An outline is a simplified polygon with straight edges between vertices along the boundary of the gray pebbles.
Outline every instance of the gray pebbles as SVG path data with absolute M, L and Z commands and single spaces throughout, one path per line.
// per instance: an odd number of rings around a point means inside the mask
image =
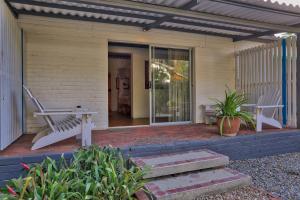
M 197 200 L 266 200 L 271 200 L 278 199 L 272 197 L 279 197 L 284 200 L 300 200 L 300 153 L 289 153 L 291 154 L 286 154 L 255 159 L 244 160 L 240 161 L 231 161 L 229 167 L 230 168 L 235 169 L 252 177 L 253 184 L 252 186 L 239 188 L 233 191 L 210 195 L 205 196 L 197 198 Z

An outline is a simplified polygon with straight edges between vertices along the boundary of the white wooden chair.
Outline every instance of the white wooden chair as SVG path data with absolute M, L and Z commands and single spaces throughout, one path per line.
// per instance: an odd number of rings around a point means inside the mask
M 82 146 L 87 146 L 91 145 L 91 130 L 96 126 L 92 123 L 91 116 L 97 112 L 89 112 L 86 110 L 74 108 L 75 109 L 45 109 L 43 105 L 39 102 L 37 98 L 34 97 L 32 93 L 27 87 L 23 86 L 24 89 L 38 110 L 38 112 L 34 112 L 34 117 L 42 116 L 47 124 L 47 126 L 43 127 L 37 134 L 34 138 L 32 142 L 33 142 L 32 151 L 55 143 L 75 136 L 77 138 L 82 140 Z M 67 116 L 63 120 L 55 121 L 51 116 Z
M 257 104 L 246 104 L 242 106 L 245 107 L 253 107 L 255 111 L 254 115 L 256 122 L 256 131 L 261 133 L 262 129 L 262 125 L 265 124 L 269 125 L 276 128 L 280 128 L 281 130 L 282 126 L 281 123 L 277 120 L 275 118 L 276 111 L 278 111 L 278 109 L 283 107 L 283 105 L 280 105 L 281 95 L 280 96 L 280 91 L 277 89 L 271 89 L 267 91 L 264 94 L 259 97 Z

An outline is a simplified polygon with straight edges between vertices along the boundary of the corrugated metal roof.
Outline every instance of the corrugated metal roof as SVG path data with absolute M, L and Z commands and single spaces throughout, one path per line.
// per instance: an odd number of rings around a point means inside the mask
M 290 14 L 284 14 L 283 10 L 287 7 L 281 5 L 280 8 L 282 7 L 282 13 L 274 11 L 266 12 L 264 8 L 258 9 L 255 7 L 252 8 L 244 6 L 240 6 L 237 4 L 231 4 L 225 1 L 221 1 L 201 0 L 197 6 L 191 10 L 197 11 L 227 16 L 238 18 L 265 22 L 277 24 L 286 24 L 291 25 L 299 22 L 300 20 L 300 9 L 294 9 L 299 11 L 299 13 L 297 16 L 296 13 Z M 266 2 L 259 0 L 254 0 L 250 1 L 241 1 L 244 3 L 246 2 L 252 5 L 262 6 L 266 8 L 274 8 L 278 9 L 278 6 L 270 6 L 266 7 Z M 267 4 L 268 5 L 271 3 Z
M 8 0 L 17 13 L 24 14 L 38 15 L 52 17 L 59 17 L 69 19 L 83 20 L 103 22 L 137 26 L 142 27 L 148 27 L 146 30 L 153 28 L 157 28 L 196 33 L 209 34 L 234 38 L 241 38 L 245 37 L 250 38 L 254 35 L 260 36 L 265 39 L 270 39 L 274 38 L 264 36 L 265 33 L 272 34 L 273 32 L 268 29 L 260 28 L 247 24 L 238 24 L 227 22 L 197 18 L 179 16 L 167 14 L 158 9 L 157 11 L 148 11 L 141 6 L 137 8 L 130 8 L 122 5 L 122 2 L 137 2 L 145 4 L 153 4 L 166 7 L 171 7 L 181 9 L 191 10 L 195 12 L 206 13 L 238 19 L 242 19 L 249 20 L 277 25 L 292 25 L 300 23 L 300 7 L 296 5 L 281 4 L 277 1 L 271 0 L 132 0 L 120 1 L 120 6 L 116 5 L 111 5 L 105 4 L 105 1 L 85 0 L 78 1 L 74 0 L 30 0 L 26 1 L 20 0 Z
M 44 13 L 53 14 L 60 14 L 65 16 L 69 15 L 70 16 L 74 16 L 91 18 L 107 20 L 113 21 L 124 22 L 129 22 L 141 24 L 149 24 L 154 22 L 154 20 L 148 20 L 141 18 L 125 17 L 116 15 L 98 14 L 100 13 L 87 12 L 77 11 L 65 9 L 61 9 L 53 8 L 38 6 L 26 5 L 18 3 L 14 3 L 12 4 L 17 10 L 21 10 L 30 11 L 41 13 L 40 12 Z

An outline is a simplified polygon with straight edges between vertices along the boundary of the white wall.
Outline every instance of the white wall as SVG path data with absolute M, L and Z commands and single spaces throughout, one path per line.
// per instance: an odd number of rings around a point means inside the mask
M 26 32 L 27 45 L 25 78 L 29 86 L 48 107 L 58 107 L 73 106 L 81 104 L 99 113 L 95 118 L 97 129 L 104 129 L 108 127 L 107 78 L 108 70 L 107 47 L 108 41 L 112 41 L 183 47 L 191 47 L 195 49 L 194 76 L 193 90 L 194 92 L 194 121 L 198 123 L 202 121 L 201 113 L 199 107 L 202 104 L 211 103 L 210 98 L 223 98 L 225 86 L 234 87 L 235 83 L 235 70 L 234 57 L 235 45 L 230 39 L 203 35 L 161 30 L 154 29 L 148 32 L 143 32 L 140 28 L 116 25 L 96 23 L 28 16 L 21 16 L 19 22 Z M 36 120 L 31 117 L 32 112 L 28 112 L 27 123 L 29 132 L 33 132 L 41 124 Z M 140 88 L 141 94 L 144 86 L 144 81 L 134 79 L 137 88 Z M 144 108 L 144 104 L 136 103 L 138 111 Z M 26 107 L 30 108 L 29 103 Z M 141 70 L 144 68 L 137 68 Z
M 107 75 L 108 74 L 107 67 L 99 67 L 102 66 L 107 66 L 107 41 L 103 38 L 96 41 L 87 34 L 78 36 L 78 35 L 63 34 L 61 35 L 42 33 L 36 33 L 26 32 L 26 59 L 24 73 L 24 80 L 26 85 L 32 90 L 34 94 L 46 108 L 66 108 L 75 107 L 78 105 L 93 111 L 98 112 L 98 114 L 94 116 L 94 120 L 98 127 L 106 128 L 108 121 L 107 116 L 108 110 L 107 103 L 108 105 L 107 94 L 108 88 L 107 84 L 108 80 Z M 26 98 L 26 105 L 27 113 L 26 120 L 28 132 L 36 132 L 44 122 L 41 118 L 32 118 L 32 112 L 36 109 L 32 103 Z
M 148 49 L 139 48 L 119 47 L 109 47 L 109 51 L 112 52 L 123 53 L 127 53 L 131 54 L 132 58 L 132 117 L 135 118 L 145 118 L 149 117 L 149 90 L 145 89 L 145 61 L 150 59 L 149 58 L 149 53 Z
M 110 72 L 111 76 L 111 107 L 112 111 L 117 111 L 118 107 L 118 91 L 116 88 L 116 79 L 118 74 L 118 70 L 121 68 L 131 68 L 131 59 L 113 58 L 109 58 L 108 61 L 108 71 Z
M 4 1 L 0 1 L 0 149 L 2 150 L 20 136 L 22 135 L 22 65 L 22 39 L 21 30 L 18 25 L 16 20 L 8 8 Z

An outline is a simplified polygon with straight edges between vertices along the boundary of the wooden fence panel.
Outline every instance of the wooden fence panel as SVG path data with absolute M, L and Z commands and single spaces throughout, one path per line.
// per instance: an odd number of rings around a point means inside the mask
M 16 20 L 8 8 L 4 1 L 0 1 L 0 48 L 1 52 L 0 59 L 0 99 L 1 97 L 0 106 L 0 149 L 2 150 L 22 135 L 22 66 L 22 34 L 21 30 L 18 25 Z
M 279 40 L 272 43 L 241 51 L 236 53 L 236 89 L 246 95 L 250 103 L 256 104 L 259 97 L 266 91 L 273 88 L 279 89 L 282 96 L 282 86 L 283 88 L 282 77 L 283 70 L 282 61 L 283 55 L 282 40 Z M 293 36 L 286 39 L 286 54 L 287 52 L 286 61 L 286 82 L 287 110 L 287 127 L 296 127 L 297 122 L 296 109 L 296 66 L 297 54 L 296 37 Z M 279 121 L 283 119 L 281 108 L 277 114 L 276 112 L 276 117 Z

